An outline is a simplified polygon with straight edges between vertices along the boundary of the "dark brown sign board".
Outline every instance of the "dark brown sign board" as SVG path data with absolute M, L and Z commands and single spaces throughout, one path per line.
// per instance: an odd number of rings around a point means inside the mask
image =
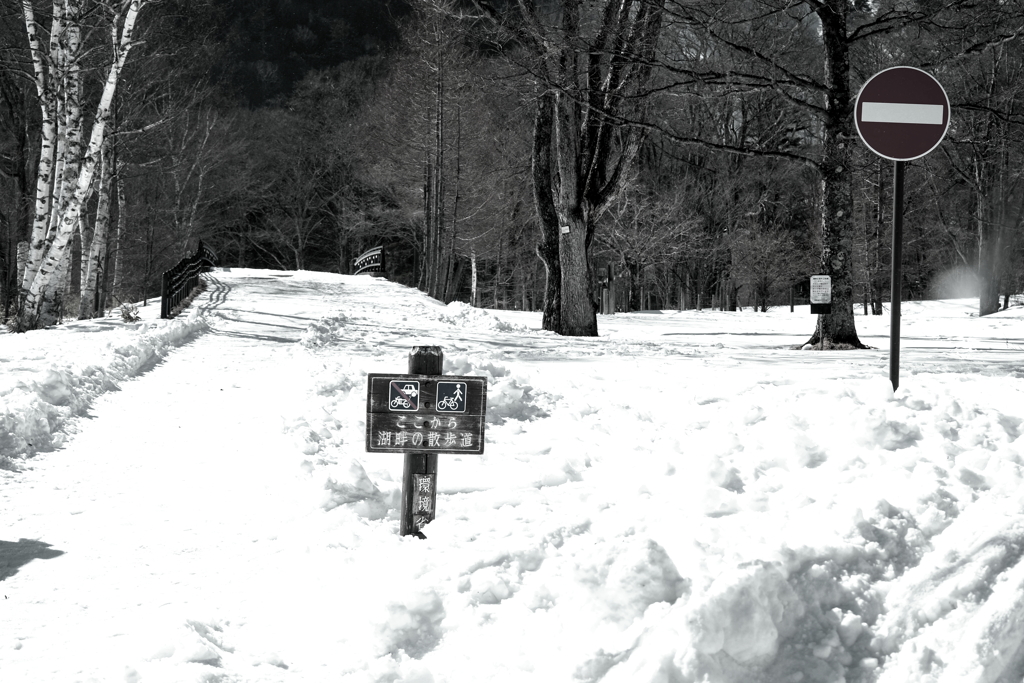
M 368 377 L 366 432 L 366 452 L 462 453 L 483 454 L 486 407 L 486 378 L 473 376 L 429 375 L 399 375 L 370 373 Z
M 880 156 L 895 161 L 907 161 L 923 157 L 938 146 L 949 128 L 950 108 L 948 97 L 940 83 L 928 73 L 914 67 L 898 66 L 878 72 L 865 83 L 856 99 L 855 120 L 858 133 L 866 146 Z

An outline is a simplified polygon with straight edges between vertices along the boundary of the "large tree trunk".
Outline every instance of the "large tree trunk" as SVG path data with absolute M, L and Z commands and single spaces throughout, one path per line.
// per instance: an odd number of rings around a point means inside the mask
M 997 207 L 1001 191 L 992 159 L 978 159 L 975 163 L 975 179 L 976 193 L 975 216 L 978 250 L 979 316 L 989 315 L 999 310 L 999 288 L 1003 267 L 1003 227 L 1002 212 Z
M 626 170 L 631 167 L 643 137 L 640 127 L 620 125 L 620 119 L 644 121 L 651 93 L 647 91 L 664 9 L 663 3 L 632 0 L 606 0 L 600 10 L 596 4 L 577 0 L 566 0 L 561 4 L 560 27 L 545 24 L 547 16 L 532 2 L 520 2 L 543 73 L 535 134 L 533 174 L 542 233 L 538 251 L 548 271 L 543 327 L 563 335 L 597 336 L 597 301 L 593 288 L 589 255 L 598 216 L 624 186 Z
M 539 96 L 535 125 L 532 164 L 534 196 L 540 224 L 541 238 L 537 246 L 537 253 L 545 267 L 545 279 L 542 318 L 542 329 L 561 334 L 561 282 L 562 278 L 559 251 L 559 234 L 558 219 L 554 204 L 553 192 L 550 180 L 552 171 L 551 154 L 553 123 L 554 94 L 550 92 L 544 92 Z
M 562 276 L 561 281 L 561 334 L 576 336 L 598 336 L 598 331 L 590 262 L 585 242 L 589 227 L 586 221 L 572 216 L 565 216 L 563 226 L 567 226 L 569 230 L 560 229 L 559 257 Z
M 865 348 L 856 332 L 853 309 L 853 283 L 850 254 L 846 242 L 853 230 L 852 156 L 851 146 L 855 138 L 852 122 L 852 101 L 849 80 L 849 49 L 846 33 L 848 0 L 827 0 L 823 7 L 816 11 L 821 21 L 825 56 L 827 95 L 823 135 L 823 157 L 820 166 L 822 181 L 821 227 L 822 247 L 819 272 L 832 278 L 832 313 L 818 315 L 817 328 L 808 343 L 823 349 L 846 348 Z

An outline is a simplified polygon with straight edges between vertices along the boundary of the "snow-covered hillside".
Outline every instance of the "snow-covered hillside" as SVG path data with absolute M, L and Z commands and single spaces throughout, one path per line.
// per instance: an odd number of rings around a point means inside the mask
M 115 316 L 0 339 L 0 681 L 79 681 L 668 682 L 1018 682 L 1024 671 L 1024 307 L 978 319 L 971 299 L 904 303 L 901 384 L 894 397 L 888 381 L 888 317 L 856 316 L 861 339 L 877 349 L 840 352 L 792 351 L 814 328 L 807 307 L 767 313 L 653 312 L 599 317 L 601 338 L 561 338 L 539 330 L 540 314 L 442 305 L 411 289 L 368 277 L 230 269 L 208 274 L 210 286 L 187 317 L 161 322 L 152 303 L 140 323 L 124 324 Z M 423 540 L 397 535 L 402 455 L 364 453 L 367 372 L 403 373 L 415 345 L 442 346 L 445 373 L 488 377 L 487 443 L 484 455 L 439 455 L 438 512 Z

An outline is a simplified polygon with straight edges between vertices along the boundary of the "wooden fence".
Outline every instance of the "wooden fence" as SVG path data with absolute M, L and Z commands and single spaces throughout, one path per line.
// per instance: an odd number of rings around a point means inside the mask
M 199 274 L 210 271 L 218 262 L 215 252 L 200 241 L 195 255 L 184 259 L 169 270 L 163 273 L 161 287 L 161 319 L 172 318 L 172 312 L 176 306 L 189 296 L 199 282 Z

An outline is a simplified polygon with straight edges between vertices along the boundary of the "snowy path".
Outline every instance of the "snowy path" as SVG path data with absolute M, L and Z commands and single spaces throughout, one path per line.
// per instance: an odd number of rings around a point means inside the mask
M 142 376 L 97 400 L 79 434 L 55 457 L 36 459 L 18 487 L 4 487 L 0 503 L 7 519 L 6 537 L 35 539 L 66 555 L 58 561 L 37 561 L 8 596 L 4 610 L 18 615 L 16 622 L 3 621 L 0 640 L 18 639 L 18 660 L 3 662 L 4 681 L 73 680 L 76 666 L 107 661 L 122 670 L 100 672 L 99 680 L 123 680 L 126 654 L 137 648 L 153 647 L 152 655 L 175 645 L 180 635 L 159 633 L 160 623 L 183 624 L 197 612 L 216 611 L 219 603 L 237 597 L 259 604 L 270 587 L 253 583 L 281 548 L 274 536 L 285 536 L 314 512 L 308 490 L 291 461 L 280 456 L 292 447 L 281 430 L 281 404 L 300 402 L 307 378 L 295 373 L 294 343 L 306 325 L 294 323 L 295 301 L 257 314 L 219 304 L 226 314 L 213 331 L 184 345 Z M 196 636 L 193 643 L 177 644 L 179 658 L 203 661 L 216 658 Z M 214 285 L 210 298 L 231 300 L 226 285 Z M 292 512 L 291 518 L 280 518 L 281 510 Z
M 127 325 L 111 319 L 68 324 L 52 331 L 0 337 L 0 447 L 17 469 L 0 473 L 0 682 L 442 683 L 462 681 L 760 683 L 1018 683 L 1024 674 L 1024 339 L 1024 308 L 980 320 L 969 316 L 969 302 L 916 302 L 905 305 L 904 374 L 896 398 L 887 385 L 887 352 L 790 352 L 811 328 L 806 315 L 696 312 L 602 316 L 600 339 L 563 339 L 537 330 L 539 314 L 444 306 L 391 282 L 326 274 L 237 270 L 214 273 L 198 317 Z M 364 453 L 366 372 L 404 372 L 411 347 L 442 345 L 447 373 L 488 377 L 487 447 L 483 456 L 441 455 L 437 517 L 422 540 L 396 535 L 402 456 Z M 863 340 L 884 350 L 887 319 L 857 317 Z

